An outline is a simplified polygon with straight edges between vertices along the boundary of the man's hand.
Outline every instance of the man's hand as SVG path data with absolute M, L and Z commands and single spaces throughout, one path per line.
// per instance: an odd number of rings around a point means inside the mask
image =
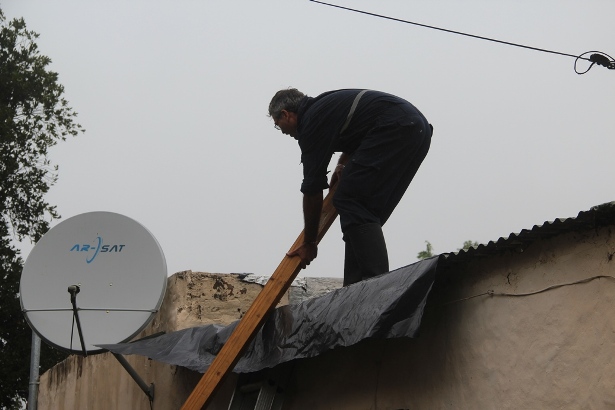
M 301 269 L 305 269 L 311 262 L 313 260 L 317 257 L 318 250 L 317 246 L 315 242 L 308 243 L 304 243 L 297 248 L 287 253 L 287 256 L 291 257 L 298 256 L 300 257 L 301 261 L 300 263 Z
M 332 174 L 331 179 L 329 185 L 331 187 L 335 186 L 337 183 L 341 178 L 342 171 L 344 170 L 345 165 L 343 164 L 338 164 L 334 170 Z
M 342 173 L 346 165 L 351 158 L 351 154 L 345 153 L 343 152 L 340 156 L 337 165 L 332 174 L 331 179 L 329 184 L 331 188 L 336 185 L 341 179 Z

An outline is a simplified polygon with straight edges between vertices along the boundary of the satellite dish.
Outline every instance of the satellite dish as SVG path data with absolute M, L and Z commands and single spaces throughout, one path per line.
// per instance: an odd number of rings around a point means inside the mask
M 92 212 L 78 215 L 61 222 L 41 238 L 29 254 L 23 269 L 20 285 L 20 299 L 25 318 L 34 331 L 45 341 L 56 348 L 73 353 L 89 354 L 103 351 L 95 345 L 121 343 L 129 340 L 141 331 L 153 318 L 162 303 L 166 288 L 167 278 L 166 262 L 160 246 L 151 233 L 136 221 L 120 214 L 108 212 Z

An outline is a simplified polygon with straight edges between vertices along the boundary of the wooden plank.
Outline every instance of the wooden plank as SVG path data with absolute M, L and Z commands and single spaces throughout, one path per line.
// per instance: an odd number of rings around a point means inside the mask
M 300 270 L 300 258 L 285 256 L 274 273 L 256 298 L 214 360 L 182 407 L 182 410 L 198 410 L 206 407 L 228 373 L 232 370 L 251 341 L 265 321 L 269 313 L 274 309 L 290 286 Z M 332 203 L 332 198 L 335 190 L 331 188 L 323 202 L 317 242 L 321 240 L 337 216 L 337 212 Z M 304 232 L 302 231 L 290 249 L 294 249 L 303 243 Z

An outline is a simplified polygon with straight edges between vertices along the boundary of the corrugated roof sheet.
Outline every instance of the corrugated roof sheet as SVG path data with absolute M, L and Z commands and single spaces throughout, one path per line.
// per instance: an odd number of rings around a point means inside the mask
M 566 233 L 595 229 L 608 225 L 615 224 L 615 202 L 610 202 L 604 204 L 595 206 L 586 211 L 581 211 L 576 217 L 564 218 L 559 218 L 552 221 L 547 221 L 540 225 L 535 225 L 530 229 L 524 229 L 518 233 L 512 233 L 506 238 L 502 237 L 494 241 L 490 241 L 486 244 L 481 244 L 476 247 L 472 247 L 467 250 L 461 250 L 457 252 L 446 253 L 441 255 L 442 260 L 452 264 L 465 261 L 469 258 L 473 258 L 483 256 L 492 256 L 506 251 L 521 252 L 534 242 L 539 240 L 548 238 Z

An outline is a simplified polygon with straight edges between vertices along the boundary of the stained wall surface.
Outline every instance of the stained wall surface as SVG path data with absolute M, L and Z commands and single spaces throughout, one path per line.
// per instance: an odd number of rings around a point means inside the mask
M 413 339 L 380 341 L 368 340 L 350 348 L 333 350 L 316 358 L 294 362 L 285 396 L 284 409 L 391 409 L 615 409 L 615 290 L 615 246 L 610 227 L 579 233 L 571 233 L 536 242 L 522 252 L 481 258 L 437 273 L 436 285 L 428 302 L 420 337 Z
M 335 349 L 318 357 L 285 364 L 283 385 L 284 409 L 389 409 L 615 409 L 615 278 L 615 246 L 610 227 L 580 233 L 570 233 L 535 242 L 522 252 L 507 251 L 498 255 L 470 259 L 464 263 L 445 265 L 436 273 L 436 283 L 427 305 L 420 336 L 415 339 L 367 340 L 349 348 Z M 150 409 L 147 398 L 113 358 L 101 355 L 85 358 L 73 357 L 42 376 L 39 409 Z M 184 272 L 171 277 L 162 312 L 144 334 L 218 321 L 222 323 L 239 318 L 260 290 L 260 285 L 246 284 L 231 276 Z M 178 409 L 200 378 L 199 374 L 139 357 L 128 358 L 147 383 L 156 383 L 155 409 Z M 208 409 L 226 409 L 238 377 L 231 375 Z
M 77 409 L 100 410 L 168 410 L 179 409 L 200 379 L 201 374 L 182 368 L 153 361 L 141 356 L 125 357 L 147 385 L 154 384 L 155 398 L 152 404 L 128 373 L 109 352 L 85 357 L 73 356 L 41 375 L 38 404 L 39 410 L 66 410 Z M 167 292 L 160 310 L 152 322 L 137 338 L 143 337 L 160 332 L 169 332 L 190 327 L 214 323 L 226 325 L 242 317 L 262 288 L 259 284 L 242 282 L 239 275 L 203 273 L 187 271 L 174 274 L 168 280 Z M 231 374 L 218 393 L 211 409 L 226 409 L 235 385 L 236 376 Z M 286 296 L 281 303 L 288 303 Z

